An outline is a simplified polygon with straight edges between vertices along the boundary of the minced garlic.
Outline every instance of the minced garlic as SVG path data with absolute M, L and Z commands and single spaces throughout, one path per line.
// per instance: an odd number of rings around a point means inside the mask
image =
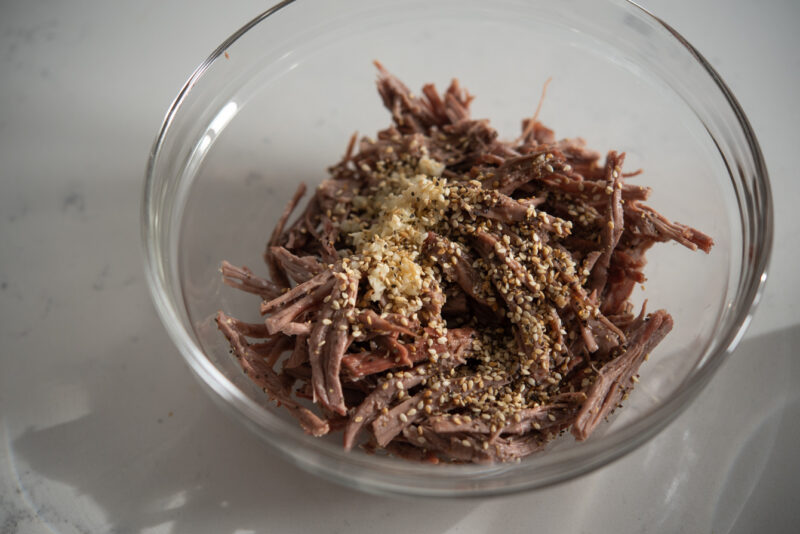
M 448 204 L 448 191 L 446 179 L 440 178 L 445 165 L 423 155 L 414 168 L 398 167 L 366 195 L 355 197 L 353 204 L 356 212 L 341 225 L 360 260 L 359 264 L 371 288 L 370 300 L 379 301 L 385 297 L 392 305 L 392 311 L 409 314 L 419 310 L 422 305 L 421 296 L 430 285 L 430 280 L 434 275 L 433 270 L 418 261 L 421 247 L 429 231 L 438 224 Z

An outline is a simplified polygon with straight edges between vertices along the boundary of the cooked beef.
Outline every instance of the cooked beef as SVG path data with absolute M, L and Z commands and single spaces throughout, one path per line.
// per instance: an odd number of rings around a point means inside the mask
M 279 268 L 298 284 L 306 282 L 318 274 L 325 270 L 325 266 L 314 256 L 307 256 L 299 257 L 293 254 L 284 247 L 273 246 L 269 248 L 271 260 L 275 262 Z
M 278 245 L 286 224 L 293 211 L 306 191 L 306 185 L 301 183 L 290 201 L 285 208 L 278 221 L 269 240 L 267 248 L 264 254 L 264 258 L 269 268 L 273 280 L 282 287 L 289 287 L 289 281 L 284 271 L 278 263 L 273 255 L 273 248 Z
M 448 280 L 457 284 L 466 294 L 477 302 L 491 308 L 497 307 L 494 291 L 488 291 L 484 283 L 484 279 L 473 267 L 474 260 L 465 248 L 431 232 L 423 245 L 423 253 L 431 257 L 439 264 Z
M 470 117 L 471 96 L 455 79 L 442 94 L 430 83 L 416 95 L 378 63 L 378 92 L 393 121 L 373 139 L 351 136 L 342 159 L 334 165 L 293 222 L 288 222 L 306 189 L 302 183 L 277 221 L 264 255 L 271 279 L 260 278 L 247 268 L 221 263 L 224 284 L 260 296 L 263 323 L 243 322 L 218 312 L 217 323 L 246 374 L 272 398 L 291 412 L 306 431 L 316 436 L 341 430 L 346 451 L 360 444 L 367 453 L 382 449 L 402 458 L 433 463 L 513 461 L 541 450 L 559 435 L 570 431 L 578 441 L 586 439 L 600 422 L 610 415 L 633 386 L 640 364 L 672 328 L 673 319 L 664 311 L 634 316 L 630 296 L 636 284 L 644 283 L 645 253 L 654 243 L 673 240 L 693 250 L 710 251 L 714 240 L 699 231 L 667 219 L 643 203 L 651 189 L 625 182 L 642 171 L 623 173 L 624 154 L 610 151 L 603 160 L 579 139 L 560 139 L 534 116 L 523 121 L 521 136 L 512 142 L 502 141 L 488 121 Z
M 612 150 L 607 157 L 605 167 L 606 195 L 608 199 L 605 223 L 600 231 L 601 247 L 601 254 L 595 262 L 591 274 L 589 286 L 590 291 L 596 291 L 601 292 L 606 285 L 609 267 L 612 255 L 624 230 L 624 226 L 621 189 L 622 185 L 621 167 L 624 161 L 624 154 L 618 154 Z
M 445 372 L 466 363 L 465 354 L 471 348 L 469 344 L 463 342 L 456 351 L 452 352 L 448 358 L 442 358 L 436 363 L 423 364 L 414 372 L 405 372 L 385 377 L 354 411 L 350 421 L 344 432 L 344 447 L 348 450 L 353 446 L 355 437 L 362 428 L 376 419 L 389 405 L 399 393 L 408 391 L 426 381 L 429 375 L 436 371 Z
M 348 317 L 354 314 L 359 279 L 344 273 L 335 273 L 333 283 L 333 287 L 328 299 L 319 310 L 317 319 L 308 337 L 309 359 L 312 371 L 312 381 L 315 402 L 340 415 L 344 415 L 346 411 L 339 374 L 342 359 L 350 343 Z
M 398 368 L 407 367 L 430 358 L 428 350 L 432 350 L 438 354 L 458 354 L 465 351 L 475 332 L 469 328 L 457 328 L 448 330 L 444 344 L 437 340 L 428 345 L 427 341 L 431 337 L 419 336 L 413 344 L 404 345 L 397 342 L 388 344 L 379 352 L 362 352 L 347 354 L 343 359 L 343 364 L 348 375 L 354 378 L 358 378 Z M 399 345 L 405 350 L 405 357 L 399 357 L 391 352 L 392 348 Z
M 673 326 L 673 319 L 663 310 L 658 310 L 634 326 L 627 344 L 621 353 L 597 371 L 597 377 L 586 393 L 587 397 L 572 427 L 572 433 L 580 441 L 588 437 L 600 421 L 618 406 L 625 392 L 633 387 L 633 379 L 642 363 L 652 350 L 669 332 Z
M 261 302 L 261 314 L 272 314 L 266 320 L 266 326 L 271 334 L 279 331 L 304 312 L 317 305 L 328 295 L 334 286 L 333 275 L 331 271 L 326 270 L 304 283 L 299 285 L 277 297 L 269 301 Z
M 295 338 L 295 342 L 293 350 L 288 359 L 284 363 L 284 370 L 300 367 L 302 365 L 308 362 L 309 358 L 308 339 L 308 335 L 297 335 Z
M 267 365 L 262 357 L 254 352 L 246 340 L 245 335 L 238 331 L 229 317 L 222 312 L 218 312 L 216 319 L 218 326 L 230 343 L 246 374 L 271 397 L 278 401 L 297 418 L 305 431 L 314 436 L 320 436 L 328 433 L 329 429 L 328 422 L 322 419 L 306 408 L 295 402 L 271 366 Z
M 625 205 L 626 224 L 630 226 L 633 235 L 646 237 L 658 242 L 675 241 L 692 250 L 700 249 L 708 254 L 713 244 L 713 239 L 705 234 L 699 231 L 676 222 L 671 222 L 648 206 L 635 202 L 630 202 Z
M 234 288 L 261 296 L 265 300 L 270 300 L 281 294 L 281 288 L 276 284 L 266 279 L 255 276 L 249 268 L 245 267 L 237 267 L 224 260 L 220 268 L 222 275 L 223 283 Z

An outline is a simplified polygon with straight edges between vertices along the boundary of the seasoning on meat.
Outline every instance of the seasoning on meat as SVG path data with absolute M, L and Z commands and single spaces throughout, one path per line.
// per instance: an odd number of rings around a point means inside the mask
M 625 181 L 640 172 L 622 173 L 625 153 L 609 152 L 603 161 L 579 139 L 556 140 L 554 132 L 533 118 L 522 120 L 523 135 L 511 142 L 502 141 L 487 121 L 470 118 L 471 95 L 454 80 L 442 95 L 429 83 L 418 97 L 378 63 L 378 91 L 394 122 L 374 139 L 352 137 L 342 160 L 334 166 L 293 223 L 286 225 L 307 188 L 301 184 L 280 218 L 263 254 L 272 280 L 257 277 L 249 269 L 222 262 L 224 284 L 261 296 L 262 323 L 242 322 L 219 311 L 217 323 L 247 375 L 298 419 L 305 431 L 317 436 L 341 429 L 347 451 L 360 443 L 367 452 L 383 449 L 399 457 L 434 463 L 512 461 L 544 449 L 548 442 L 568 431 L 582 441 L 615 410 L 635 383 L 640 365 L 673 327 L 673 318 L 664 310 L 636 315 L 629 299 L 636 284 L 644 282 L 645 252 L 656 242 L 675 241 L 692 250 L 711 251 L 713 238 L 683 224 L 672 222 L 645 204 L 651 189 Z

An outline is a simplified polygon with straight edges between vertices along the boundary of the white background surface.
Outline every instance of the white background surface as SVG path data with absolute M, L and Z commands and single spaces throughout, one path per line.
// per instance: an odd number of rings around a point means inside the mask
M 463 501 L 416 501 L 367 496 L 321 481 L 282 462 L 253 436 L 217 410 L 196 385 L 155 315 L 146 292 L 139 253 L 139 202 L 146 156 L 166 108 L 192 69 L 221 41 L 270 2 L 211 3 L 179 0 L 159 2 L 0 2 L 0 533 L 86 532 L 221 533 L 278 532 L 544 532 L 794 532 L 799 524 L 800 456 L 795 452 L 800 433 L 800 318 L 797 280 L 800 184 L 797 175 L 800 69 L 800 3 L 793 1 L 643 2 L 677 29 L 706 56 L 732 88 L 755 128 L 770 170 L 776 205 L 776 244 L 767 292 L 746 339 L 695 404 L 652 442 L 627 457 L 591 475 L 551 489 L 505 498 Z

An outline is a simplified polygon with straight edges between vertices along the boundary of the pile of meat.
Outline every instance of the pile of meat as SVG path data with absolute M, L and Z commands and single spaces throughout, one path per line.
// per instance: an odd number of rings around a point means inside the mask
M 242 322 L 219 311 L 216 322 L 246 374 L 315 437 L 342 430 L 344 445 L 421 461 L 476 462 L 516 460 L 544 448 L 549 441 L 568 431 L 581 441 L 624 400 L 636 381 L 639 366 L 671 329 L 674 321 L 666 311 L 634 310 L 629 298 L 636 285 L 644 282 L 645 252 L 656 242 L 675 241 L 693 250 L 710 251 L 714 241 L 699 231 L 670 221 L 643 203 L 651 190 L 626 180 L 639 173 L 622 173 L 624 154 L 609 151 L 603 160 L 579 139 L 559 139 L 535 118 L 523 120 L 520 138 L 502 142 L 487 120 L 470 119 L 470 96 L 455 79 L 442 95 L 429 83 L 417 97 L 377 62 L 379 95 L 392 116 L 392 124 L 374 139 L 353 137 L 343 157 L 290 225 L 290 219 L 307 188 L 301 184 L 275 227 L 264 254 L 270 277 L 259 277 L 247 268 L 222 263 L 224 283 L 260 297 L 261 323 Z

